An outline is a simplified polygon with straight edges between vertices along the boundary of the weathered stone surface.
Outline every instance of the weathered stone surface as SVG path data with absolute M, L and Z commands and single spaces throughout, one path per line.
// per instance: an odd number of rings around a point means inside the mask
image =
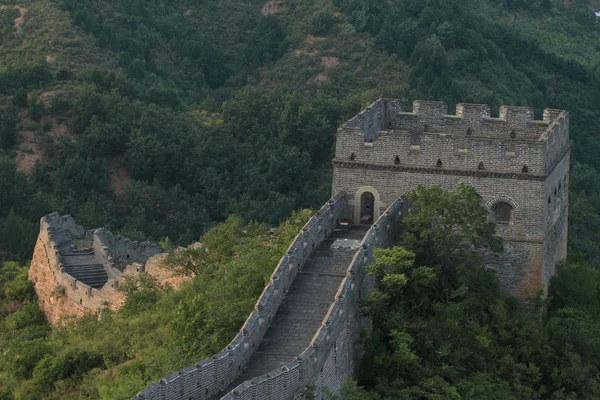
M 159 283 L 168 283 L 175 287 L 181 284 L 184 279 L 161 267 L 160 262 L 164 256 L 156 245 L 148 242 L 138 243 L 119 236 L 114 236 L 104 229 L 86 231 L 69 216 L 64 216 L 54 213 L 41 218 L 40 230 L 29 272 L 29 279 L 33 281 L 42 308 L 50 324 L 59 324 L 64 317 L 72 316 L 79 317 L 105 307 L 115 310 L 121 307 L 125 300 L 124 294 L 117 290 L 119 283 L 124 277 L 137 275 L 144 271 L 156 277 Z
M 404 110 L 400 101 L 384 99 L 377 101 L 338 129 L 333 177 L 333 193 L 348 192 L 352 216 L 356 219 L 359 211 L 362 193 L 369 192 L 375 196 L 375 219 L 391 202 L 419 185 L 438 185 L 451 191 L 459 182 L 473 185 L 491 211 L 497 203 L 508 203 L 513 208 L 509 223 L 499 225 L 498 233 L 505 239 L 506 251 L 501 257 L 487 256 L 488 266 L 498 272 L 502 288 L 505 292 L 524 299 L 535 297 L 539 291 L 546 293 L 557 263 L 566 257 L 569 159 L 570 146 L 568 113 L 560 110 L 545 110 L 543 120 L 536 121 L 532 110 L 525 107 L 500 107 L 499 119 L 490 117 L 490 106 L 474 104 L 458 104 L 456 115 L 446 115 L 447 106 L 440 102 L 415 101 L 411 113 Z
M 59 281 L 55 278 L 56 270 L 51 264 L 51 257 L 48 256 L 46 247 L 42 240 L 38 238 L 34 251 L 29 271 L 29 279 L 34 282 L 36 292 L 39 299 L 40 306 L 50 324 L 58 324 L 63 317 L 70 315 L 80 317 L 90 310 L 72 301 L 65 296 L 60 294 L 61 290 Z

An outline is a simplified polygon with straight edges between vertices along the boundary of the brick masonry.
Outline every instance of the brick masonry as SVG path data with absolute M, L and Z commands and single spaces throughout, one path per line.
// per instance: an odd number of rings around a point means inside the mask
M 40 229 L 29 272 L 29 278 L 33 283 L 42 308 L 50 324 L 59 324 L 65 317 L 72 316 L 79 317 L 105 307 L 116 309 L 122 306 L 124 299 L 123 293 L 117 290 L 120 281 L 124 276 L 139 274 L 152 256 L 153 276 L 158 262 L 153 256 L 158 256 L 162 251 L 156 244 L 149 242 L 137 243 L 121 236 L 115 236 L 105 229 L 85 231 L 70 215 L 62 216 L 55 212 L 41 218 Z M 87 248 L 80 251 L 74 250 L 72 246 L 75 242 L 86 243 Z M 104 278 L 98 281 L 98 274 Z
M 315 399 L 325 399 L 324 392 L 337 393 L 345 381 L 354 377 L 360 353 L 360 333 L 368 327 L 358 314 L 358 301 L 366 298 L 373 285 L 372 280 L 366 278 L 362 267 L 372 262 L 374 248 L 389 246 L 398 233 L 400 218 L 408 212 L 407 203 L 401 199 L 395 200 L 366 233 L 359 230 L 343 233 L 334 231 L 347 211 L 348 205 L 346 193 L 338 193 L 308 222 L 290 246 L 287 253 L 281 260 L 252 312 L 239 333 L 227 347 L 213 356 L 170 375 L 150 385 L 133 398 L 137 400 L 214 399 L 280 400 L 291 399 L 308 387 L 314 387 Z M 351 239 L 350 245 L 338 240 Z
M 524 299 L 535 297 L 539 291 L 547 293 L 548 284 L 558 262 L 566 257 L 569 156 L 570 149 L 568 112 L 545 109 L 543 121 L 534 120 L 533 110 L 523 107 L 501 107 L 498 119 L 490 117 L 490 106 L 474 104 L 458 104 L 456 115 L 446 115 L 446 104 L 440 102 L 414 101 L 412 112 L 406 112 L 399 100 L 380 99 L 338 129 L 333 177 L 333 193 L 348 192 L 351 212 L 355 219 L 359 217 L 360 197 L 366 190 L 375 196 L 375 218 L 393 201 L 417 186 L 439 185 L 451 191 L 460 182 L 473 186 L 491 210 L 499 202 L 511 204 L 512 210 L 510 222 L 499 225 L 498 232 L 505 240 L 505 253 L 500 256 L 486 255 L 488 266 L 498 272 L 502 289 L 508 293 Z

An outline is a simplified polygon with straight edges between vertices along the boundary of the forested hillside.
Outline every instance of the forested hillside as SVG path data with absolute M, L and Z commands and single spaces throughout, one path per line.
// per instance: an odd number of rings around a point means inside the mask
M 600 149 L 594 135 L 598 127 L 597 48 L 600 38 L 595 18 L 583 2 L 571 3 L 570 11 L 555 2 L 419 1 L 369 2 L 365 0 L 236 2 L 230 1 L 185 2 L 93 1 L 49 1 L 41 0 L 1 6 L 0 79 L 2 170 L 0 206 L 0 250 L 3 258 L 25 261 L 30 255 L 39 217 L 52 210 L 71 214 L 87 227 L 104 226 L 134 238 L 169 239 L 179 244 L 188 243 L 232 213 L 270 223 L 282 221 L 294 208 L 319 205 L 327 198 L 335 129 L 343 120 L 380 95 L 404 98 L 408 104 L 415 98 L 445 100 L 452 108 L 458 101 L 533 106 L 539 114 L 544 107 L 570 109 L 575 152 L 573 219 L 595 219 L 599 205 L 588 183 L 594 183 Z M 595 258 L 599 256 L 590 240 L 597 229 L 573 228 L 573 245 Z
M 132 238 L 189 244 L 213 227 L 224 235 L 220 241 L 240 242 L 245 222 L 235 219 L 218 226 L 233 213 L 245 220 L 278 225 L 297 208 L 318 207 L 328 198 L 335 131 L 341 122 L 378 97 L 447 101 L 451 113 L 457 102 L 490 103 L 495 113 L 501 104 L 532 106 L 539 117 L 545 107 L 570 110 L 573 147 L 570 205 L 569 250 L 583 267 L 600 262 L 600 140 L 600 26 L 591 10 L 594 2 L 543 0 L 395 0 L 381 2 L 366 0 L 216 0 L 194 1 L 83 0 L 0 0 L 0 262 L 8 261 L 0 271 L 0 348 L 13 355 L 0 361 L 0 399 L 73 398 L 126 398 L 157 377 L 210 354 L 229 341 L 246 314 L 229 315 L 218 321 L 206 321 L 200 311 L 220 306 L 222 285 L 214 279 L 219 267 L 185 290 L 207 296 L 173 294 L 144 281 L 130 287 L 131 304 L 113 317 L 86 321 L 72 328 L 52 330 L 42 321 L 22 266 L 31 256 L 40 217 L 52 211 L 71 214 L 87 228 L 103 226 Z M 263 287 L 257 283 L 244 292 L 244 310 L 249 310 Z M 582 329 L 599 324 L 595 313 L 588 309 Z M 112 348 L 115 331 L 128 333 Z M 269 273 L 268 267 L 257 275 L 262 283 Z M 594 359 L 586 367 L 599 369 Z M 203 328 L 201 336 L 189 334 Z M 232 283 L 229 290 L 242 290 Z

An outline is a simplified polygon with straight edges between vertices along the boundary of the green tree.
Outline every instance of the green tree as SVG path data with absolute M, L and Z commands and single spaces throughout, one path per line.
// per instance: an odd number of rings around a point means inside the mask
M 0 147 L 7 149 L 13 147 L 16 142 L 17 134 L 18 109 L 13 105 L 8 105 L 2 110 L 0 110 Z
M 15 93 L 12 100 L 13 105 L 20 108 L 26 108 L 28 103 L 28 99 L 27 90 L 24 88 L 19 88 Z
M 455 266 L 464 261 L 464 253 L 471 253 L 473 249 L 488 248 L 493 251 L 498 252 L 502 250 L 502 241 L 495 233 L 496 225 L 488 219 L 488 211 L 482 203 L 480 195 L 470 186 L 463 184 L 459 184 L 454 191 L 446 191 L 438 186 L 432 186 L 427 188 L 420 186 L 407 194 L 407 199 L 414 205 L 408 216 L 404 219 L 405 233 L 402 239 L 402 244 L 418 255 L 418 264 L 431 266 L 444 265 L 448 268 Z

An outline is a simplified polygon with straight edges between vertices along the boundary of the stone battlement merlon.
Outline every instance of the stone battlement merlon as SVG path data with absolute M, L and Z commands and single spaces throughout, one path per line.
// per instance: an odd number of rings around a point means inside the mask
M 447 113 L 447 106 L 445 102 L 417 100 L 413 102 L 412 111 L 406 110 L 400 100 L 392 99 L 379 99 L 342 125 L 342 129 L 359 129 L 364 132 L 366 142 L 372 141 L 375 132 L 384 130 L 405 131 L 412 133 L 421 133 L 428 132 L 477 137 L 483 136 L 532 141 L 543 141 L 550 126 L 557 120 L 565 116 L 566 111 L 551 109 L 546 109 L 542 120 L 535 120 L 534 110 L 528 107 L 510 106 L 500 106 L 498 117 L 491 117 L 491 106 L 484 104 L 459 103 L 456 107 L 456 114 L 452 115 Z

